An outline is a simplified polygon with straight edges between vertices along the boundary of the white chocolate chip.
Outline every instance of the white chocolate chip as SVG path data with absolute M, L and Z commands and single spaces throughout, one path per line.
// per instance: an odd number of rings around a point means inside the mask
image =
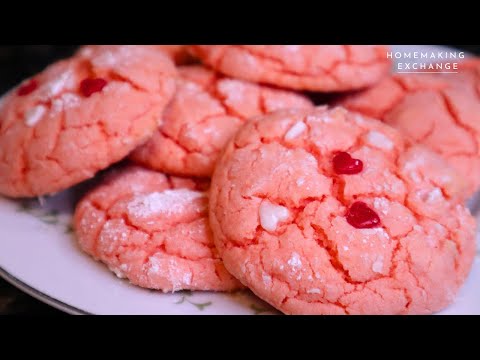
M 268 201 L 263 201 L 259 209 L 260 223 L 263 228 L 268 231 L 275 231 L 279 222 L 284 221 L 289 217 L 289 213 L 288 209 L 282 206 L 273 204 Z
M 53 97 L 61 93 L 67 86 L 72 85 L 70 84 L 72 77 L 73 74 L 71 70 L 68 70 L 63 73 L 57 78 L 52 81 L 51 81 L 45 85 L 45 89 L 46 91 L 47 97 Z
M 126 277 L 122 271 L 123 270 L 121 270 L 117 268 L 113 268 L 111 269 L 116 276 L 120 279 L 125 279 Z
M 285 140 L 291 140 L 297 137 L 304 132 L 307 128 L 307 127 L 304 122 L 299 121 L 292 126 L 286 134 L 285 136 Z
M 27 126 L 31 127 L 35 126 L 38 122 L 43 116 L 47 110 L 45 106 L 41 105 L 38 105 L 28 110 L 25 114 L 25 122 Z
M 307 293 L 310 294 L 319 294 L 321 293 L 320 289 L 316 288 L 314 288 L 307 290 Z

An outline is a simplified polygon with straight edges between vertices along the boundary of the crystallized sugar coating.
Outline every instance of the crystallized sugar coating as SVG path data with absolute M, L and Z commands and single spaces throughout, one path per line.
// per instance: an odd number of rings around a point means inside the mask
M 260 297 L 286 314 L 428 314 L 440 310 L 453 302 L 456 294 L 469 272 L 475 252 L 475 222 L 467 209 L 460 204 L 463 189 L 461 181 L 439 156 L 427 149 L 409 142 L 396 131 L 378 121 L 348 112 L 342 108 L 318 108 L 314 110 L 299 110 L 281 111 L 247 123 L 227 146 L 214 172 L 210 195 L 210 220 L 216 245 L 228 270 Z M 380 217 L 380 226 L 362 229 L 351 226 L 346 218 L 347 212 L 355 202 L 363 202 Z M 363 162 L 363 171 L 354 175 L 338 175 L 333 168 L 332 159 L 340 150 Z M 307 127 L 295 137 L 285 136 L 300 122 Z
M 220 152 L 231 137 L 248 118 L 284 108 L 295 107 L 312 107 L 312 103 L 305 97 L 295 93 L 271 88 L 220 76 L 202 66 L 187 66 L 179 68 L 180 78 L 177 83 L 177 93 L 165 112 L 163 116 L 163 124 L 150 141 L 136 150 L 131 157 L 133 161 L 154 169 L 180 175 L 199 176 L 207 177 L 211 175 L 216 161 Z
M 370 46 L 362 45 L 194 45 L 188 49 L 206 64 L 216 70 L 227 75 L 237 78 L 291 89 L 329 92 L 336 91 L 343 91 L 357 89 L 372 85 L 381 79 L 390 70 L 390 62 L 387 58 L 388 47 L 377 45 Z
M 142 287 L 161 290 L 165 292 L 184 290 L 201 290 L 228 291 L 243 287 L 225 269 L 213 243 L 207 217 L 207 201 L 206 191 L 209 184 L 203 181 L 173 177 L 135 166 L 129 166 L 121 170 L 111 173 L 105 180 L 82 199 L 75 210 L 74 219 L 75 232 L 81 248 L 94 258 L 103 262 L 120 278 L 126 278 L 134 284 Z
M 161 216 L 169 216 L 175 214 L 180 214 L 184 212 L 186 208 L 190 206 L 195 200 L 206 197 L 206 193 L 184 189 L 176 189 L 174 190 L 167 190 L 160 192 L 153 192 L 142 196 L 138 196 L 128 204 L 127 208 L 129 214 L 138 217 Z
M 19 95 L 20 87 L 6 94 L 0 105 L 0 193 L 12 197 L 31 197 L 58 192 L 94 176 L 96 172 L 120 160 L 150 137 L 158 126 L 162 111 L 174 93 L 176 71 L 171 61 L 158 51 L 139 46 L 99 46 L 84 48 L 74 57 L 55 63 L 32 79 L 39 85 L 28 94 Z M 101 90 L 87 97 L 80 90 L 81 81 L 90 78 L 103 78 L 108 84 Z M 32 80 L 27 80 L 19 86 L 24 86 Z
M 396 75 L 386 78 L 375 86 L 362 92 L 347 97 L 339 103 L 351 110 L 380 119 L 386 123 L 393 126 L 419 143 L 427 146 L 442 156 L 465 178 L 467 187 L 466 197 L 472 195 L 480 186 L 480 91 L 480 75 L 475 75 L 478 77 L 475 90 L 474 62 L 469 62 L 461 73 L 444 75 L 440 74 Z

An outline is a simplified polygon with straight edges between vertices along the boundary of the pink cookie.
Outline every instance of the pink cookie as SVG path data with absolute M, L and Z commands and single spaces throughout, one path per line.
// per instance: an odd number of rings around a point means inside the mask
M 264 83 L 292 89 L 328 92 L 349 90 L 362 88 L 376 83 L 389 72 L 390 62 L 387 58 L 388 47 L 379 45 L 368 46 L 364 45 L 198 45 L 190 47 L 190 51 L 197 56 L 206 64 L 218 71 L 230 76 L 255 82 Z
M 458 203 L 459 184 L 454 173 L 441 158 L 426 149 L 408 142 L 395 130 L 377 121 L 348 112 L 341 108 L 282 111 L 250 122 L 242 128 L 226 148 L 213 175 L 210 199 L 210 220 L 216 245 L 227 269 L 260 297 L 286 314 L 428 314 L 439 310 L 451 303 L 470 270 L 475 251 L 475 222 L 468 210 Z
M 283 108 L 296 107 L 312 107 L 312 103 L 304 96 L 290 92 L 257 85 L 243 81 L 223 77 L 201 66 L 179 67 L 180 77 L 177 83 L 177 93 L 164 114 L 163 123 L 157 132 L 149 142 L 135 151 L 131 157 L 133 161 L 154 169 L 174 174 L 206 177 L 211 176 L 216 161 L 220 152 L 231 137 L 248 118 Z
M 145 47 L 129 46 L 101 46 L 84 48 L 77 56 L 55 63 L 36 76 L 24 82 L 1 99 L 0 108 L 0 193 L 12 197 L 27 197 L 55 193 L 94 176 L 96 172 L 125 157 L 130 152 L 149 138 L 158 126 L 161 114 L 174 93 L 176 72 L 173 63 L 161 53 Z
M 103 262 L 120 278 L 128 278 L 132 284 L 147 288 L 163 290 L 165 292 L 183 290 L 203 290 L 230 291 L 241 287 L 238 281 L 231 276 L 225 269 L 213 243 L 207 217 L 207 197 L 206 190 L 208 183 L 169 176 L 135 166 L 131 166 L 113 173 L 99 186 L 92 191 L 78 204 L 74 217 L 74 222 L 77 238 L 82 249 L 94 258 Z
M 474 88 L 472 78 L 466 72 L 461 74 L 435 75 L 426 74 L 414 75 L 395 75 L 385 79 L 380 83 L 372 88 L 348 97 L 339 103 L 347 108 L 382 120 L 386 123 L 395 127 L 419 143 L 426 145 L 446 159 L 466 180 L 468 187 L 467 196 L 472 195 L 480 186 L 480 108 L 479 95 Z

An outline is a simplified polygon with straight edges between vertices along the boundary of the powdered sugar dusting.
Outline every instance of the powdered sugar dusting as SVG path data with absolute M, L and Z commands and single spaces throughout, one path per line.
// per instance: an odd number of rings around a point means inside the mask
M 356 124 L 361 126 L 365 125 L 366 121 L 365 120 L 361 115 L 357 114 L 355 114 L 355 117 L 354 115 L 353 120 Z
M 202 192 L 185 189 L 177 189 L 175 190 L 167 190 L 163 192 L 158 192 L 137 196 L 129 203 L 127 207 L 129 214 L 135 217 L 143 217 L 143 218 L 162 214 L 169 215 L 181 213 L 197 199 L 203 198 L 207 195 Z M 204 209 L 196 209 L 200 211 Z
M 271 285 L 272 281 L 272 280 L 271 276 L 264 272 L 262 274 L 262 279 L 265 286 L 267 286 L 267 287 Z
M 80 97 L 72 93 L 65 93 L 60 98 L 63 104 L 64 109 L 66 109 L 76 107 L 80 105 Z
M 303 133 L 307 128 L 307 127 L 304 122 L 299 121 L 292 126 L 285 135 L 285 140 L 291 140 L 297 137 Z
M 361 229 L 362 235 L 367 236 L 373 236 L 377 235 L 384 238 L 389 239 L 388 233 L 382 228 L 375 228 L 371 229 Z
M 332 117 L 331 117 L 327 115 L 322 115 L 319 119 L 320 122 L 327 124 L 332 122 L 333 121 Z
M 374 209 L 380 212 L 384 215 L 388 215 L 389 206 L 389 202 L 387 199 L 383 198 L 375 198 L 374 201 Z
M 133 64 L 138 57 L 139 51 L 145 51 L 145 48 L 134 46 L 113 46 L 109 49 L 101 52 L 97 55 L 93 57 L 90 53 L 92 63 L 95 67 L 104 68 L 129 66 Z
M 156 258 L 153 256 L 152 256 L 148 259 L 148 263 L 150 266 L 148 270 L 148 274 L 151 276 L 154 275 L 158 275 L 160 271 L 160 265 Z
M 183 282 L 184 286 L 188 286 L 191 285 L 192 279 L 192 273 L 188 273 L 184 274 L 182 281 L 183 279 Z
M 129 270 L 129 265 L 125 264 L 121 264 L 123 265 L 120 265 L 120 269 L 121 271 L 126 272 Z
M 298 253 L 294 252 L 291 255 L 290 259 L 287 262 L 287 263 L 292 269 L 292 270 L 296 271 L 302 268 L 302 262 Z
M 77 107 L 80 105 L 80 97 L 72 93 L 64 93 L 60 98 L 56 99 L 53 100 L 52 105 L 51 116 L 53 116 L 57 114 L 62 111 L 72 108 Z
M 289 52 L 299 52 L 301 50 L 301 46 L 299 45 L 285 45 L 284 48 L 286 50 Z
M 376 260 L 375 261 L 372 266 L 372 270 L 376 273 L 382 273 L 383 269 L 383 256 L 378 256 Z
M 306 119 L 307 122 L 313 122 L 330 123 L 333 121 L 332 117 L 331 117 L 327 114 L 321 114 L 317 115 L 308 115 Z
M 425 166 L 426 160 L 422 153 L 420 152 L 415 152 L 415 157 L 404 164 L 404 170 L 408 172 L 409 171 L 417 170 Z
M 26 111 L 25 116 L 25 124 L 30 127 L 31 127 L 35 126 L 38 122 L 44 115 L 46 112 L 46 107 L 42 105 L 38 105 Z
M 420 191 L 419 194 L 420 197 L 425 203 L 430 204 L 434 203 L 440 200 L 444 200 L 444 198 L 441 189 L 437 188 L 432 189 L 434 190 Z
M 242 102 L 245 98 L 248 88 L 245 83 L 241 82 L 240 80 L 228 79 L 224 79 L 218 83 L 218 91 L 226 97 L 227 101 L 233 103 L 237 103 Z
M 260 206 L 259 211 L 260 223 L 263 228 L 268 231 L 274 231 L 277 229 L 278 223 L 286 220 L 289 216 L 289 210 L 282 206 L 273 204 L 267 200 L 264 200 Z
M 383 134 L 379 132 L 375 131 L 370 131 L 366 136 L 366 141 L 371 145 L 381 149 L 388 150 L 392 150 L 394 146 L 393 142 L 386 136 Z
M 298 186 L 302 186 L 304 184 L 305 180 L 304 178 L 300 178 L 296 180 L 297 187 Z

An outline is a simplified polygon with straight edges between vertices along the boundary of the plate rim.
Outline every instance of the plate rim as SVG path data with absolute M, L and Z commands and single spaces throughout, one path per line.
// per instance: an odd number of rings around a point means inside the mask
M 13 275 L 0 266 L 0 277 L 18 289 L 40 301 L 57 309 L 71 315 L 94 315 L 94 314 L 79 308 L 73 306 L 52 297 L 40 291 L 24 282 Z

